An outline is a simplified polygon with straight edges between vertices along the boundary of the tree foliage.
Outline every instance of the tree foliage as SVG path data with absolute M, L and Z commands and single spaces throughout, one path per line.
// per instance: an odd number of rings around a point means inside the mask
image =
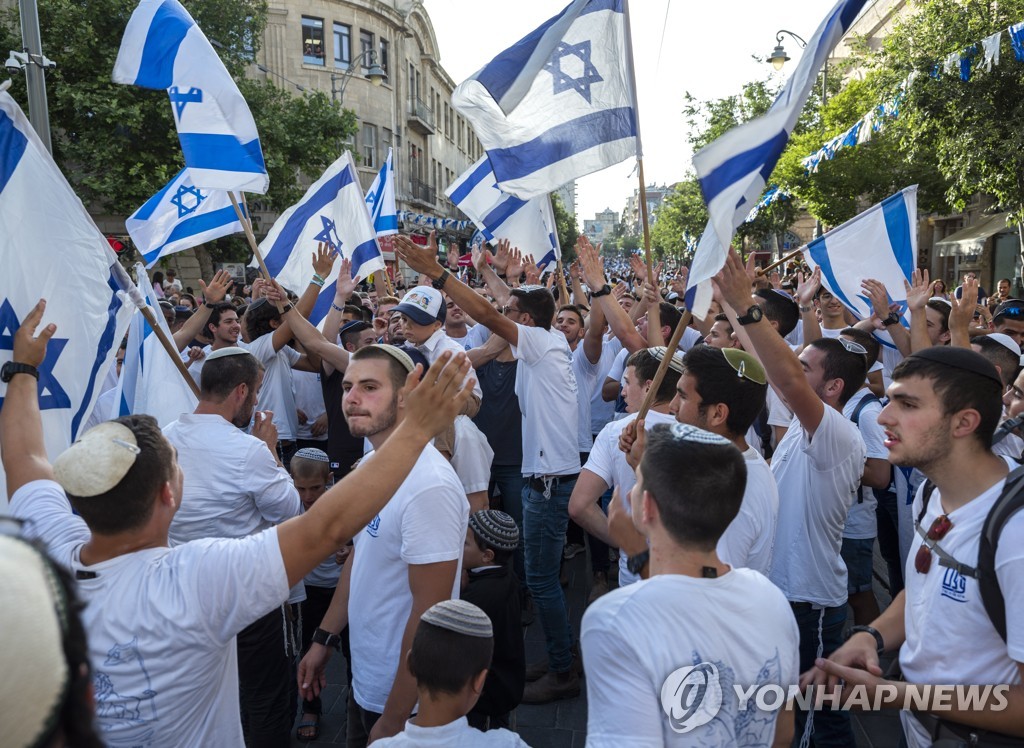
M 47 76 L 48 99 L 55 158 L 86 204 L 119 215 L 128 215 L 164 185 L 184 165 L 166 93 L 112 83 L 111 74 L 125 26 L 137 3 L 133 0 L 49 0 L 39 6 L 43 52 L 58 64 Z M 203 0 L 188 7 L 205 34 L 225 47 L 219 53 L 248 102 L 259 131 L 270 178 L 270 192 L 260 200 L 271 209 L 282 210 L 301 196 L 298 174 L 316 176 L 339 154 L 341 144 L 357 130 L 355 114 L 336 108 L 322 92 L 295 97 L 267 83 L 242 77 L 259 47 L 266 21 L 266 0 Z M 20 27 L 15 9 L 0 19 L 0 43 L 3 49 L 20 49 Z M 23 76 L 16 75 L 12 94 L 28 110 Z
M 580 233 L 575 216 L 569 213 L 562 203 L 561 198 L 555 193 L 551 193 L 551 199 L 558 240 L 561 248 L 563 264 L 567 264 L 573 261 L 576 256 L 575 244 Z
M 701 190 L 695 178 L 691 177 L 674 185 L 673 191 L 667 195 L 658 209 L 656 219 L 651 229 L 651 238 L 652 246 L 660 255 L 684 259 L 688 257 L 686 237 L 699 238 L 709 218 Z

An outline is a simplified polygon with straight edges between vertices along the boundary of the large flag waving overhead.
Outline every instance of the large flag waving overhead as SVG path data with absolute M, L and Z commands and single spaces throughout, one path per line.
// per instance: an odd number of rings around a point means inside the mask
M 398 234 L 398 220 L 395 197 L 394 170 L 392 160 L 392 150 L 390 147 L 385 161 L 365 196 L 365 201 L 370 212 L 377 237 Z
M 445 193 L 458 208 L 473 221 L 486 241 L 495 246 L 500 239 L 508 240 L 512 246 L 540 258 L 561 256 L 558 250 L 557 234 L 547 194 L 526 200 L 502 192 L 498 186 L 486 155 L 479 160 L 446 189 Z M 542 269 L 550 263 L 544 262 Z
M 39 368 L 39 399 L 47 450 L 51 459 L 67 448 L 79 433 L 88 416 L 114 358 L 131 313 L 112 278 L 111 268 L 117 261 L 104 235 L 100 232 L 42 144 L 18 105 L 7 93 L 0 93 L 0 227 L 0 364 L 12 359 L 14 333 L 41 297 L 48 301 L 42 324 L 56 323 L 58 329 L 48 345 L 46 359 Z M 5 481 L 0 468 L 0 506 L 5 492 Z M 7 386 L 0 383 L 0 408 Z
M 235 232 L 242 232 L 243 228 L 231 203 L 228 191 L 203 189 L 194 184 L 186 166 L 170 182 L 126 220 L 126 227 L 149 268 L 163 257 Z M 236 194 L 236 200 L 241 204 L 241 197 Z
M 550 192 L 571 180 L 599 170 L 641 153 L 626 0 L 574 0 L 567 8 L 506 50 L 457 87 L 452 96 L 453 107 L 469 120 L 486 151 L 501 190 L 524 199 Z
M 260 246 L 270 274 L 284 286 L 300 294 L 309 283 L 314 273 L 310 259 L 319 243 L 325 243 L 351 261 L 351 276 L 365 278 L 372 272 L 385 269 L 384 260 L 376 241 L 376 234 L 360 187 L 351 153 L 346 150 L 307 191 L 300 202 L 286 210 L 275 223 Z M 340 263 L 335 263 L 309 319 L 317 325 L 326 315 L 334 298 Z
M 199 27 L 178 0 L 142 0 L 129 20 L 113 71 L 114 82 L 167 90 L 186 164 L 196 185 L 202 188 L 236 190 L 265 193 L 269 183 L 256 125 L 247 104 L 221 60 Z
M 691 269 L 688 286 L 688 306 L 695 316 L 704 317 L 711 299 L 709 280 L 722 268 L 735 231 L 755 206 L 798 120 L 819 72 L 831 51 L 856 18 L 866 0 L 839 0 L 826 17 L 808 42 L 798 65 L 770 109 L 764 115 L 733 128 L 695 154 L 693 162 L 709 213 L 709 223 L 700 241 Z M 690 295 L 690 289 L 697 289 L 695 298 Z

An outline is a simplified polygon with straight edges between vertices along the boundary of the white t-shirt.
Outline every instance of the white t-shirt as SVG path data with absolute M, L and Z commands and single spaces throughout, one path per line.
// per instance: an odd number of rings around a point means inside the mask
M 777 531 L 770 578 L 792 602 L 807 602 L 824 607 L 845 606 L 847 599 L 847 569 L 840 555 L 843 528 L 850 506 L 854 503 L 865 462 L 865 447 L 857 427 L 834 408 L 824 404 L 823 416 L 812 438 L 795 417 L 773 456 L 771 467 L 776 479 L 780 501 Z
M 401 641 L 412 607 L 413 600 L 408 578 L 409 566 L 458 561 L 451 597 L 458 597 L 463 546 L 468 525 L 468 503 L 465 492 L 453 468 L 433 446 L 427 445 L 413 469 L 389 502 L 367 526 L 353 538 L 356 550 L 349 563 L 353 563 L 348 608 L 354 695 L 358 704 L 368 711 L 382 713 L 401 658 Z M 363 460 L 372 460 L 372 453 Z
M 184 473 L 184 484 L 181 504 L 171 522 L 169 540 L 172 546 L 201 538 L 239 538 L 256 533 L 300 514 L 301 506 L 297 492 L 289 475 L 277 462 L 264 442 L 240 430 L 217 414 L 184 414 L 163 429 L 164 435 L 177 450 L 179 463 Z
M 313 423 L 326 412 L 319 372 L 293 371 L 292 376 L 293 389 L 296 408 L 303 411 L 307 419 L 305 423 L 297 423 L 296 439 L 321 441 L 326 443 L 328 436 L 326 430 L 321 436 L 313 436 L 312 431 Z
M 450 351 L 454 354 L 461 353 L 467 350 L 461 342 L 454 340 L 447 335 L 442 327 L 433 333 L 423 344 L 416 347 L 427 359 L 431 365 L 446 351 Z M 473 392 L 478 399 L 482 400 L 482 391 L 475 373 L 475 369 L 471 366 L 463 381 L 466 381 L 472 378 L 475 382 Z
M 485 436 L 468 416 L 460 415 L 454 421 L 455 437 L 451 464 L 460 479 L 466 494 L 487 490 L 489 484 L 491 463 L 495 455 Z
M 858 498 L 852 505 L 848 514 L 843 534 L 843 538 L 858 539 L 873 539 L 877 536 L 876 500 L 873 489 L 861 486 Z M 869 402 L 862 410 L 859 416 L 859 429 L 866 448 L 866 458 L 888 460 L 888 451 L 884 445 L 885 438 L 884 429 L 878 425 L 877 419 L 882 407 L 881 402 Z M 846 418 L 851 419 L 856 409 L 863 400 L 874 396 L 868 388 L 864 387 L 853 395 L 844 408 L 843 413 Z
M 449 338 L 462 346 L 467 351 L 475 347 L 478 347 L 484 344 L 490 336 L 490 330 L 482 324 L 476 324 L 469 327 L 465 336 L 458 338 L 449 335 Z
M 747 481 L 739 512 L 718 541 L 716 551 L 720 559 L 735 568 L 750 568 L 767 575 L 770 571 L 779 507 L 779 493 L 771 469 L 760 453 L 751 446 L 743 454 L 747 469 Z
M 621 341 L 613 337 L 603 341 L 601 355 L 594 376 L 595 385 L 591 394 L 590 421 L 591 434 L 596 435 L 614 416 L 615 401 L 605 401 L 602 396 L 602 390 L 604 382 L 619 353 L 623 348 Z
M 203 356 L 192 363 L 189 367 L 189 372 L 197 386 L 201 386 L 201 373 L 208 356 L 213 350 L 212 345 L 207 345 L 202 348 Z M 239 338 L 233 347 L 238 347 L 249 351 L 249 345 Z M 184 359 L 187 363 L 187 354 Z
M 767 423 L 771 426 L 789 427 L 793 419 L 793 415 L 776 391 L 769 384 L 766 394 L 766 406 L 768 410 L 768 416 Z
M 636 482 L 635 473 L 628 463 L 624 454 L 618 447 L 619 437 L 628 424 L 636 420 L 637 414 L 633 413 L 620 420 L 610 422 L 598 434 L 594 441 L 594 446 L 583 469 L 587 470 L 603 480 L 609 488 L 617 488 L 625 511 L 630 514 L 629 494 Z M 629 571 L 627 567 L 628 556 L 620 549 L 619 554 L 619 587 L 639 581 L 641 577 Z M 671 424 L 676 422 L 674 416 L 653 411 L 649 411 L 645 420 L 645 431 L 649 432 L 656 424 Z
M 596 748 L 626 747 L 771 745 L 778 712 L 741 712 L 732 685 L 775 684 L 785 689 L 798 682 L 798 630 L 791 609 L 781 592 L 759 573 L 748 569 L 734 569 L 717 579 L 701 579 L 677 575 L 660 575 L 608 593 L 591 604 L 584 614 L 581 635 L 582 656 L 587 664 L 588 727 L 587 745 Z M 675 670 L 707 662 L 716 667 L 723 700 L 722 708 L 710 723 L 679 734 L 672 729 L 661 702 L 661 687 Z
M 278 431 L 278 440 L 283 441 L 296 440 L 298 427 L 296 409 L 292 385 L 292 367 L 302 356 L 287 345 L 274 352 L 272 331 L 251 342 L 248 349 L 265 367 L 264 377 L 258 398 L 257 409 L 273 411 L 273 422 Z
M 914 560 L 923 541 L 916 532 L 905 571 L 906 588 L 905 617 L 906 640 L 900 650 L 900 663 L 906 682 L 913 683 L 991 684 L 1021 684 L 1017 663 L 1024 662 L 1024 513 L 1018 512 L 1004 526 L 998 544 L 995 561 L 996 576 L 1006 604 L 1007 642 L 1003 642 L 984 609 L 977 580 L 940 565 L 934 554 L 927 575 L 916 572 Z M 1004 481 L 948 514 L 953 526 L 938 544 L 947 553 L 962 563 L 976 567 L 981 533 L 985 519 L 1003 489 Z M 907 713 L 900 713 L 911 748 L 930 746 L 931 742 L 917 721 Z M 926 531 L 943 512 L 940 492 L 936 487 L 931 496 L 921 525 Z M 923 490 L 919 489 L 913 505 L 914 520 L 919 515 L 923 504 Z
M 524 476 L 570 475 L 580 472 L 578 433 L 573 433 L 571 424 L 578 423 L 577 385 L 572 368 L 572 354 L 564 335 L 556 330 L 518 325 L 518 345 L 511 348 L 514 357 L 519 361 L 515 389 L 522 413 L 523 460 L 521 469 Z
M 92 412 L 81 431 L 82 435 L 95 426 L 117 417 L 119 412 L 116 412 L 118 389 L 115 387 L 104 391 L 97 399 Z
M 275 529 L 239 540 L 201 540 L 174 548 L 150 548 L 89 566 L 82 565 L 78 554 L 91 535 L 83 520 L 73 513 L 60 485 L 43 479 L 26 484 L 12 496 L 11 514 L 26 520 L 25 536 L 43 541 L 52 559 L 78 577 L 76 587 L 86 605 L 81 616 L 87 634 L 98 723 L 104 743 L 114 746 L 242 746 L 243 738 L 239 714 L 236 633 L 283 603 L 288 595 L 287 578 Z
M 704 337 L 697 329 L 688 326 L 684 331 L 682 336 L 678 345 L 678 350 L 685 352 L 703 342 Z
M 505 729 L 499 729 L 483 732 L 469 726 L 467 718 L 462 717 L 455 721 L 438 727 L 421 727 L 408 720 L 403 731 L 394 736 L 379 740 L 376 744 L 393 748 L 528 748 L 528 744 L 517 734 Z
M 585 353 L 583 342 L 581 340 L 571 354 L 572 372 L 577 385 L 577 414 L 576 418 L 577 434 L 577 447 L 579 452 L 585 453 L 590 451 L 593 445 L 593 435 L 591 429 L 591 401 L 590 397 L 596 382 L 600 357 L 597 364 L 591 363 Z

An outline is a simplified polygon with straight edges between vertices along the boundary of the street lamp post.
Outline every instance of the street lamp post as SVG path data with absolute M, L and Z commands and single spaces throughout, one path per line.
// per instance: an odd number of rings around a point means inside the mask
M 786 62 L 792 59 L 787 55 L 783 45 L 783 35 L 789 35 L 803 50 L 807 45 L 807 41 L 795 33 L 781 28 L 776 34 L 776 45 L 768 60 L 773 66 L 776 71 L 780 71 Z M 822 111 L 827 101 L 827 80 L 828 62 L 826 57 L 822 70 L 821 105 Z M 822 236 L 822 225 L 820 220 L 816 219 L 815 232 L 815 238 Z
M 340 105 L 343 103 L 344 93 L 349 81 L 353 76 L 357 66 L 365 60 L 368 64 L 368 69 L 365 77 L 376 87 L 387 81 L 387 72 L 376 62 L 376 52 L 372 49 L 365 49 L 357 58 L 350 63 L 348 69 L 341 75 L 331 73 L 331 89 L 332 99 Z

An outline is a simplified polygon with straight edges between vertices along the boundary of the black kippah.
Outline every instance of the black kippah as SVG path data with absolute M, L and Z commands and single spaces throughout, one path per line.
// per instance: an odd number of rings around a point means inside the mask
M 1002 386 L 1002 382 L 995 366 L 983 356 L 969 349 L 950 346 L 936 346 L 912 353 L 909 358 L 923 359 L 967 371 L 990 379 Z

